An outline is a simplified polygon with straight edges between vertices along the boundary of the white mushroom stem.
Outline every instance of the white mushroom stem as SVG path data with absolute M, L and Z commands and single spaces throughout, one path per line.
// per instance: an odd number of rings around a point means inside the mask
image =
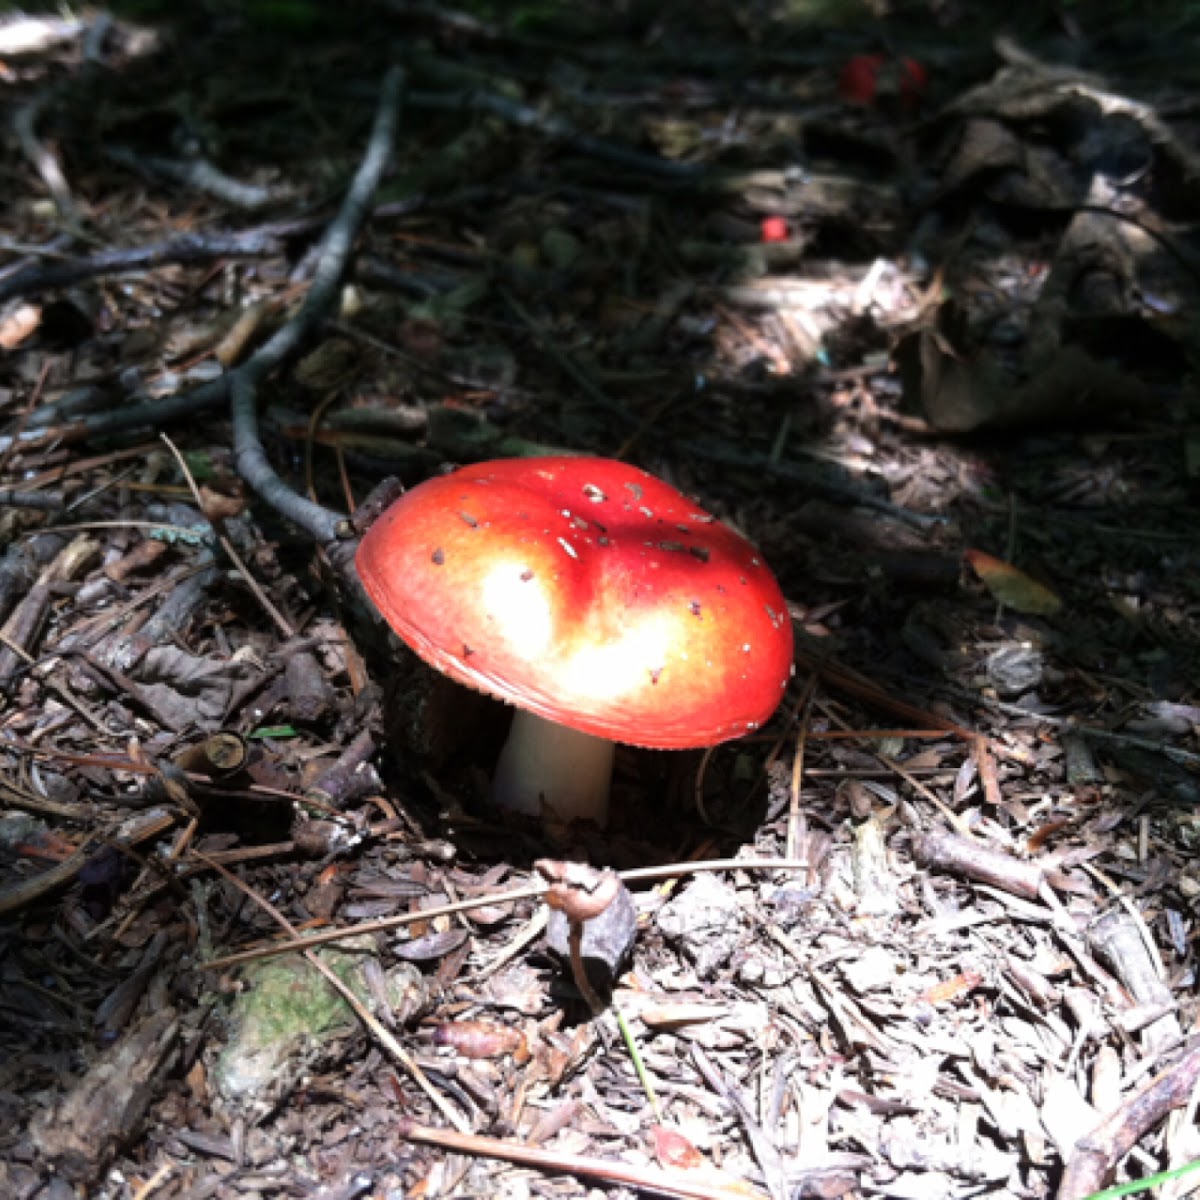
M 586 819 L 602 827 L 607 823 L 614 742 L 569 728 L 522 709 L 515 710 L 510 733 L 497 765 L 492 785 L 492 799 L 498 806 L 537 816 L 544 809 L 563 822 Z

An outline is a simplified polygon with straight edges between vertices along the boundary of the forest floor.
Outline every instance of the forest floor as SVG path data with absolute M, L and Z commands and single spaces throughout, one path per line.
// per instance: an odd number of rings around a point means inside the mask
M 0 20 L 0 88 L 10 120 L 0 244 L 0 1194 L 5 1200 L 660 1195 L 687 1197 L 1080 1197 L 1200 1160 L 1196 960 L 1200 775 L 1200 410 L 1194 386 L 1200 286 L 1200 22 L 1177 10 L 1029 6 L 1000 33 L 953 5 L 812 15 L 787 5 L 510 6 L 490 15 L 401 0 L 323 6 L 299 0 L 105 18 L 25 17 Z M 441 681 L 387 637 L 353 582 L 351 514 L 386 475 L 413 486 L 452 465 L 543 452 L 619 457 L 667 480 L 755 544 L 789 600 L 796 674 L 771 723 L 708 751 L 619 748 L 607 828 L 511 816 L 489 804 L 488 785 L 509 710 Z M 632 950 L 594 1012 L 568 958 L 548 947 L 545 859 L 620 871 L 632 902 Z M 1183 1196 L 1200 1174 L 1183 1173 L 1156 1193 Z

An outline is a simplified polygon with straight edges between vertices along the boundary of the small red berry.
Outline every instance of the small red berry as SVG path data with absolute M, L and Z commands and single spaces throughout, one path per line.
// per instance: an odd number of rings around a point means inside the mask
M 761 219 L 761 239 L 762 243 L 783 242 L 789 239 L 790 233 L 787 220 L 779 216 L 772 216 Z

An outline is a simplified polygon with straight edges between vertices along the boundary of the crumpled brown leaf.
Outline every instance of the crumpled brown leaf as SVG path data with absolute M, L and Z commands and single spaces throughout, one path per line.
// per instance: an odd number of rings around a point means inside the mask
M 176 732 L 196 728 L 207 730 L 218 729 L 237 685 L 259 673 L 259 669 L 248 661 L 220 659 L 193 655 L 173 645 L 151 648 L 139 664 L 137 676 L 144 698 L 162 722 Z

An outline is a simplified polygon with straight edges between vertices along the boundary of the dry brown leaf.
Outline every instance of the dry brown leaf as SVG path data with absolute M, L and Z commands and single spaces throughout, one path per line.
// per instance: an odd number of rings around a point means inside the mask
M 932 986 L 922 994 L 921 999 L 930 1004 L 935 1006 L 951 1002 L 979 987 L 983 982 L 983 975 L 974 971 L 967 971 Z
M 703 1155 L 683 1133 L 665 1126 L 653 1125 L 650 1130 L 655 1158 L 662 1168 L 692 1173 L 696 1179 L 701 1180 L 731 1196 L 744 1196 L 762 1200 L 762 1193 L 744 1181 L 708 1164 Z
M 489 1022 L 473 1020 L 444 1022 L 434 1029 L 434 1041 L 436 1045 L 450 1048 L 465 1057 L 482 1059 L 503 1057 L 509 1055 L 528 1057 L 524 1034 L 517 1030 Z
M 655 1157 L 660 1166 L 684 1169 L 693 1169 L 704 1165 L 703 1157 L 691 1141 L 679 1131 L 660 1125 L 656 1125 L 651 1128 L 651 1134 Z
M 996 600 L 1018 612 L 1035 615 L 1050 616 L 1062 609 L 1062 600 L 1055 592 L 1012 565 L 980 550 L 966 549 L 963 556 Z

